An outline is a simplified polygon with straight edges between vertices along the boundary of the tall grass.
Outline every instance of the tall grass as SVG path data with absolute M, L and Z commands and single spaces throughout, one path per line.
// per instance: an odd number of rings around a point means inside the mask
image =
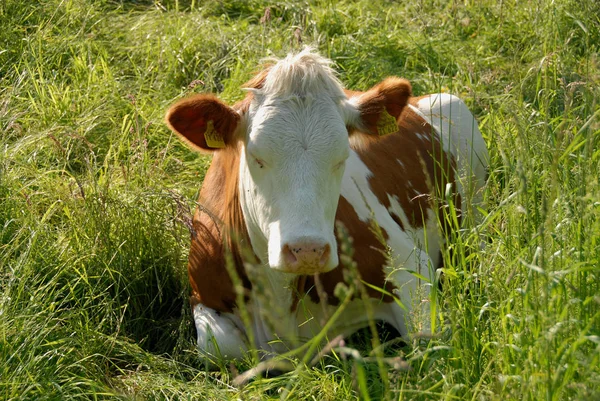
M 0 3 L 0 331 L 0 399 L 16 399 L 350 399 L 597 400 L 600 396 L 600 71 L 600 7 L 593 1 L 481 1 L 477 2 L 309 1 L 126 1 L 50 0 L 43 2 L 8 0 Z M 365 89 L 391 74 L 409 78 L 417 94 L 443 91 L 460 95 L 477 116 L 491 154 L 484 219 L 449 238 L 452 249 L 445 256 L 445 278 L 439 301 L 444 334 L 425 345 L 414 343 L 387 353 L 398 363 L 384 365 L 363 354 L 332 352 L 310 367 L 291 359 L 296 369 L 275 378 L 256 378 L 240 389 L 231 384 L 238 373 L 252 367 L 247 360 L 206 373 L 195 349 L 185 270 L 189 221 L 209 157 L 196 155 L 170 135 L 161 120 L 170 102 L 191 92 L 219 92 L 224 100 L 235 101 L 244 95 L 239 86 L 256 70 L 261 58 L 298 49 L 310 43 L 335 61 L 341 78 L 350 88 Z

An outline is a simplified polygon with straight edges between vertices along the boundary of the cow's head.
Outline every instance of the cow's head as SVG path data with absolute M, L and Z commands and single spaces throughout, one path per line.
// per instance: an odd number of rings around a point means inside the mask
M 255 253 L 273 269 L 298 274 L 313 274 L 329 271 L 338 265 L 336 240 L 334 236 L 334 223 L 346 161 L 350 152 L 350 135 L 360 136 L 363 142 L 377 139 L 379 135 L 397 130 L 397 120 L 411 93 L 410 83 L 398 78 L 389 78 L 366 92 L 348 97 L 330 67 L 330 61 L 307 50 L 279 61 L 258 75 L 250 84 L 248 96 L 241 106 L 231 108 L 213 96 L 199 95 L 178 102 L 167 112 L 167 121 L 172 130 L 198 150 L 213 152 L 240 152 L 239 195 L 248 232 Z

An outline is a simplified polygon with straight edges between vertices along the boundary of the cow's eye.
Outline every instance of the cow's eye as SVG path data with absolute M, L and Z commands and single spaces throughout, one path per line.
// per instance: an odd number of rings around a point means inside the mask
M 264 161 L 263 161 L 260 159 L 255 157 L 254 159 L 256 163 L 261 169 L 265 167 Z

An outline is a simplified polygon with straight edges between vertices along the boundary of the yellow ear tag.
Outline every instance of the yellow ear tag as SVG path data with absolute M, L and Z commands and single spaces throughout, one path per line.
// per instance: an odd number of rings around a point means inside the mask
M 379 136 L 384 136 L 398 131 L 398 127 L 396 119 L 385 110 L 385 107 L 380 116 L 377 126 Z
M 225 146 L 223 139 L 215 129 L 212 120 L 209 120 L 207 124 L 206 129 L 204 133 L 205 140 L 207 145 L 211 148 L 224 148 Z

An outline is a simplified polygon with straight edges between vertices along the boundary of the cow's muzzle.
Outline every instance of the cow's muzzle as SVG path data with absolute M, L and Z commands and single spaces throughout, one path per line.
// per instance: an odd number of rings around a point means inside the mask
M 285 243 L 281 249 L 282 255 L 282 265 L 280 270 L 291 273 L 297 274 L 308 275 L 326 272 L 333 269 L 331 257 L 331 246 L 326 242 L 306 240 L 302 240 Z

